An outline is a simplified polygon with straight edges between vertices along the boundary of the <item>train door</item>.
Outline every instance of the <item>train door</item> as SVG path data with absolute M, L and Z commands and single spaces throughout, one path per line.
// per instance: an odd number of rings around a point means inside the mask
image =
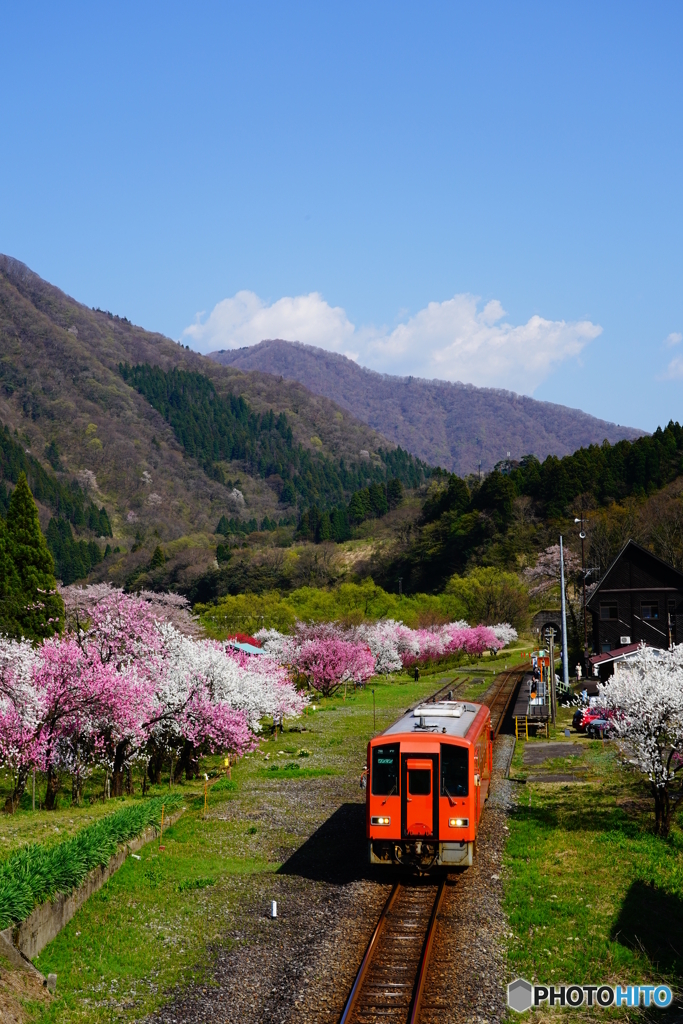
M 478 823 L 480 819 L 481 811 L 481 793 L 480 784 L 481 780 L 480 769 L 480 750 L 476 746 L 474 749 L 474 779 L 475 821 Z
M 402 830 L 404 838 L 413 837 L 423 837 L 434 838 L 438 836 L 438 793 L 437 789 L 438 771 L 438 759 L 437 755 L 416 756 L 402 755 L 402 786 L 401 790 L 402 812 Z

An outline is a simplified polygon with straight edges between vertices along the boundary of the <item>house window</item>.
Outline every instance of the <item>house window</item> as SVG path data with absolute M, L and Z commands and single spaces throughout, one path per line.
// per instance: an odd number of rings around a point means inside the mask
M 601 653 L 609 653 L 611 650 L 611 644 L 608 642 L 606 642 L 601 644 Z
M 616 603 L 611 604 L 600 604 L 600 618 L 603 620 L 618 620 L 618 607 Z
M 659 608 L 657 602 L 641 602 L 641 615 L 644 620 L 657 620 L 659 617 Z

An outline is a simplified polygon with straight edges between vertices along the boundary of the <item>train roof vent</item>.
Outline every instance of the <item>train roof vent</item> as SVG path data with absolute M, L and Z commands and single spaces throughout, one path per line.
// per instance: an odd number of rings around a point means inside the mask
M 413 712 L 413 717 L 448 718 L 461 718 L 464 711 L 473 711 L 475 709 L 460 703 L 450 702 L 436 702 L 429 705 L 418 706 Z

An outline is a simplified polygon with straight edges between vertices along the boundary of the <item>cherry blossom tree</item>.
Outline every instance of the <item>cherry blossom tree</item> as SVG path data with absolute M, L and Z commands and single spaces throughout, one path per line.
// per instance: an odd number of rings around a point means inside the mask
M 529 588 L 530 596 L 541 596 L 560 583 L 560 547 L 558 543 L 550 546 L 538 555 L 535 565 L 525 568 L 523 574 Z M 565 546 L 564 553 L 565 575 L 566 579 L 581 570 L 581 559 Z
M 363 643 L 367 644 L 375 660 L 375 673 L 380 674 L 389 674 L 402 671 L 403 663 L 399 647 L 399 627 L 403 625 L 392 620 L 383 620 L 376 623 L 359 625 L 355 631 L 355 636 Z
M 657 651 L 643 646 L 627 666 L 623 666 L 600 688 L 600 700 L 615 713 L 612 723 L 618 734 L 623 736 L 638 768 L 648 779 L 654 802 L 656 831 L 665 836 L 669 832 L 672 814 L 683 795 L 683 644 L 666 651 Z
M 514 642 L 518 639 L 518 631 L 509 623 L 501 623 L 490 627 L 490 628 L 503 648 Z
M 115 665 L 104 663 L 96 650 L 87 651 L 72 635 L 59 639 L 53 639 L 42 643 L 33 675 L 33 684 L 40 709 L 40 717 L 36 730 L 37 756 L 38 765 L 47 775 L 46 808 L 53 808 L 58 786 L 58 770 L 65 770 L 81 779 L 96 764 L 106 760 L 107 736 L 111 732 L 113 744 L 122 733 L 141 728 L 140 713 L 146 705 L 146 687 L 138 685 L 133 672 L 117 672 Z

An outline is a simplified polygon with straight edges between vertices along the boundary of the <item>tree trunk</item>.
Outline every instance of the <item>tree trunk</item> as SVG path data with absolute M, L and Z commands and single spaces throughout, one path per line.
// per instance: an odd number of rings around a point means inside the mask
M 129 796 L 133 794 L 133 789 L 132 766 L 129 766 L 127 770 L 126 777 L 126 792 Z
M 660 820 L 659 833 L 664 837 L 668 836 L 671 822 L 672 808 L 669 798 L 668 789 L 664 788 L 661 791 L 661 795 L 660 799 L 661 803 Z
M 155 745 L 151 747 L 149 760 L 147 769 L 150 782 L 159 785 L 161 782 L 161 774 L 164 756 L 164 752 Z
M 671 819 L 673 809 L 669 797 L 668 789 L 665 787 L 658 787 L 652 784 L 652 788 L 655 805 L 655 833 L 664 836 L 669 834 Z
M 128 740 L 124 738 L 117 746 L 115 752 L 113 771 L 113 797 L 121 797 L 123 794 L 124 780 L 124 766 L 128 745 Z
M 7 799 L 3 809 L 5 813 L 14 813 L 18 806 L 25 789 L 26 784 L 29 774 L 29 768 L 21 768 L 18 773 L 15 786 L 12 794 Z
M 195 767 L 198 763 L 195 753 L 194 744 L 185 739 L 181 753 L 175 768 L 174 781 L 178 781 L 182 776 L 183 771 L 185 771 L 187 781 L 191 781 L 195 773 Z
M 53 768 L 49 768 L 47 774 L 47 788 L 45 802 L 45 806 L 46 810 L 52 810 L 55 808 L 56 800 L 59 789 L 59 781 L 57 772 Z
M 80 806 L 82 799 L 82 779 L 79 775 L 75 774 L 72 777 L 72 806 Z

